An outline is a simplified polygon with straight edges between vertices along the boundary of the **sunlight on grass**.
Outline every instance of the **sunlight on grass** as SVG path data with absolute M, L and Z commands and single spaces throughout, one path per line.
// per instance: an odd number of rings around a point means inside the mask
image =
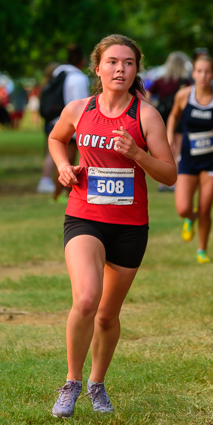
M 116 412 L 107 416 L 95 414 L 88 399 L 84 395 L 91 366 L 91 356 L 89 352 L 84 368 L 84 387 L 71 420 L 74 425 L 90 424 L 125 425 L 200 425 L 213 423 L 212 403 L 213 397 L 213 358 L 212 351 L 213 329 L 213 295 L 212 286 L 213 264 L 201 265 L 196 263 L 197 234 L 189 245 L 181 240 L 182 220 L 177 217 L 174 205 L 174 196 L 172 192 L 157 193 L 157 183 L 147 177 L 149 192 L 150 227 L 148 247 L 143 262 L 125 301 L 121 314 L 121 335 L 116 352 L 106 378 L 106 385 Z M 70 283 L 64 260 L 63 243 L 63 225 L 65 205 L 51 203 L 49 195 L 36 194 L 36 185 L 41 174 L 44 142 L 42 129 L 37 130 L 30 127 L 28 116 L 22 127 L 18 132 L 1 132 L 0 149 L 1 181 L 0 186 L 1 208 L 0 281 L 0 371 L 1 375 L 0 424 L 6 425 L 55 424 L 57 420 L 51 416 L 52 405 L 57 397 L 55 389 L 63 385 L 67 373 L 66 352 L 66 321 L 72 300 Z M 208 253 L 213 259 L 213 240 L 211 236 Z

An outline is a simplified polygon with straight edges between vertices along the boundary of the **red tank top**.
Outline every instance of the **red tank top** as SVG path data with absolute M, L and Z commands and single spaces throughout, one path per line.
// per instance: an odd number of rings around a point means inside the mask
M 114 143 L 112 130 L 119 129 L 122 125 L 132 137 L 140 148 L 147 152 L 147 147 L 142 132 L 140 124 L 140 100 L 134 96 L 127 108 L 119 117 L 113 118 L 109 118 L 103 115 L 99 109 L 98 101 L 99 95 L 91 98 L 84 111 L 81 117 L 76 130 L 76 142 L 79 150 L 81 170 L 78 176 L 79 185 L 74 185 L 70 193 L 66 214 L 76 217 L 97 221 L 109 223 L 135 225 L 142 225 L 148 223 L 148 212 L 147 189 L 144 170 L 140 167 L 132 160 L 114 150 Z M 113 175 L 121 170 L 134 170 L 134 177 L 130 179 L 132 187 L 132 203 L 127 205 L 123 204 L 92 204 L 88 199 L 88 194 L 93 183 L 89 183 L 88 171 L 89 167 L 93 167 L 92 172 L 98 167 L 100 172 L 103 168 L 109 175 Z M 98 190 L 102 192 L 106 190 L 105 194 L 109 195 L 114 195 L 113 188 L 119 194 L 122 190 L 123 181 L 118 178 L 113 180 L 110 177 L 98 179 Z M 100 199 L 107 199 L 109 198 L 101 196 Z

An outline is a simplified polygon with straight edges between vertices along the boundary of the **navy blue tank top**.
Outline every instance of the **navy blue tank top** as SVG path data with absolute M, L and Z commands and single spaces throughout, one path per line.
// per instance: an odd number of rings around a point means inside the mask
M 187 105 L 186 106 L 183 112 L 183 122 L 184 128 L 181 156 L 179 167 L 179 172 L 184 173 L 188 169 L 188 174 L 197 174 L 203 170 L 209 171 L 213 171 L 213 95 L 209 104 L 204 106 L 199 104 L 196 99 L 195 90 L 195 86 L 192 86 Z

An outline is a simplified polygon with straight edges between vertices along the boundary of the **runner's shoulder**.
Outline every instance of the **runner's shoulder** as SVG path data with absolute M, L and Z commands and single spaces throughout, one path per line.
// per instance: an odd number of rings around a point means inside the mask
M 93 96 L 91 96 L 86 98 L 75 100 L 74 100 L 68 103 L 65 108 L 69 112 L 71 112 L 77 109 L 78 110 L 84 110 L 84 109 L 91 98 Z
M 157 128 L 159 133 L 159 131 L 161 131 L 165 132 L 165 126 L 161 116 L 157 109 L 146 101 L 141 101 L 140 115 L 140 119 L 143 130 L 143 131 L 145 138 L 146 138 L 148 134 Z
M 141 100 L 140 113 L 141 118 L 145 119 L 149 118 L 151 119 L 155 119 L 159 117 L 160 115 L 159 113 L 154 106 L 149 103 L 145 100 Z
M 186 99 L 188 99 L 191 89 L 191 86 L 187 86 L 187 87 L 182 88 L 179 90 L 178 91 L 175 96 L 175 100 L 177 99 L 178 101 L 182 101 Z
M 64 108 L 62 113 L 64 117 L 69 116 L 75 117 L 79 117 L 83 112 L 91 97 L 87 97 L 82 99 L 74 100 L 68 103 Z
M 176 93 L 174 101 L 174 107 L 179 109 L 183 111 L 187 104 L 188 100 L 191 90 L 191 86 L 188 86 L 181 89 Z

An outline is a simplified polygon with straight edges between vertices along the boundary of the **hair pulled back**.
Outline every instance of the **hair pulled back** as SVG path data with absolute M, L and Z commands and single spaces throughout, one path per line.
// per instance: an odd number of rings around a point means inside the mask
M 142 66 L 143 55 L 140 49 L 134 41 L 127 37 L 122 35 L 117 34 L 113 34 L 106 37 L 101 40 L 95 47 L 90 57 L 91 62 L 89 70 L 94 74 L 95 78 L 93 89 L 95 94 L 101 93 L 103 91 L 101 79 L 97 76 L 95 70 L 99 66 L 102 56 L 107 49 L 113 45 L 127 46 L 135 53 L 137 73 L 143 69 Z M 137 96 L 137 91 L 140 92 L 144 97 L 146 94 L 144 86 L 143 81 L 140 76 L 136 74 L 134 81 L 132 85 L 129 89 L 129 91 L 132 95 Z
M 189 59 L 187 55 L 183 52 L 179 51 L 175 51 L 171 53 L 170 54 L 166 61 L 166 70 L 164 76 L 165 80 L 169 80 L 171 78 L 175 79 L 173 80 L 178 80 L 182 78 L 185 78 L 189 77 L 189 72 L 187 71 L 186 64 Z
M 213 70 L 213 60 L 211 56 L 210 58 L 210 56 L 206 54 L 203 54 L 199 56 L 194 60 L 193 65 L 193 69 L 195 68 L 195 64 L 200 61 L 205 61 L 209 63 L 210 63 L 210 64 L 212 68 L 212 72 Z

